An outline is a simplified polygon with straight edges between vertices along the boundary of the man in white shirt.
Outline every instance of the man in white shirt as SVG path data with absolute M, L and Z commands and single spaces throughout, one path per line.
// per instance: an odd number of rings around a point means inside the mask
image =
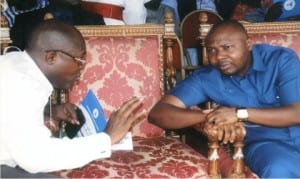
M 144 110 L 140 111 L 142 101 L 135 97 L 125 103 L 111 115 L 106 128 L 104 132 L 89 136 L 71 139 L 67 138 L 55 138 L 51 136 L 51 132 L 44 124 L 44 109 L 54 88 L 63 89 L 68 89 L 78 80 L 86 62 L 85 58 L 86 52 L 86 48 L 84 40 L 79 31 L 74 27 L 60 21 L 51 19 L 40 23 L 33 31 L 27 42 L 24 52 L 11 52 L 0 57 L 0 165 L 13 168 L 17 166 L 25 170 L 30 173 L 49 172 L 65 169 L 70 169 L 80 167 L 96 159 L 110 157 L 111 153 L 111 145 L 120 141 L 126 134 L 130 128 L 137 119 L 146 117 L 146 113 Z M 77 121 L 75 110 L 76 106 L 69 103 L 61 114 L 65 114 L 64 118 L 71 118 L 70 121 Z M 3 173 L 1 177 L 5 177 Z
M 144 3 L 148 2 L 150 0 L 82 0 L 81 5 L 81 7 L 87 11 L 93 12 L 102 15 L 104 19 L 106 25 L 126 25 L 124 24 L 131 25 L 144 24 L 146 21 L 147 11 L 145 7 L 144 8 Z

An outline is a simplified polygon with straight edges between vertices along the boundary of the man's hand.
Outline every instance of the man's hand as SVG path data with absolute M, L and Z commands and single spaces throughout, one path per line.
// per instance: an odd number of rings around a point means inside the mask
M 235 140 L 237 136 L 236 134 L 236 130 L 238 127 L 237 125 L 233 124 L 228 124 L 226 125 L 221 126 L 223 127 L 219 127 L 219 131 L 218 136 L 219 141 L 222 141 L 222 143 L 227 144 L 228 142 L 233 143 Z
M 214 124 L 212 125 L 223 126 L 221 125 L 231 124 L 238 121 L 238 119 L 236 115 L 236 108 L 230 107 L 220 106 L 218 107 L 208 114 L 207 115 L 207 122 Z
M 140 112 L 137 111 L 142 107 L 142 102 L 139 98 L 135 97 L 126 102 L 116 111 L 112 113 L 106 127 L 105 132 L 110 136 L 112 144 L 114 144 L 118 142 L 125 136 L 128 131 L 137 120 L 140 120 L 145 118 L 147 114 L 144 110 Z
M 70 123 L 79 125 L 79 122 L 77 118 L 76 112 L 77 106 L 73 104 L 69 103 L 64 103 L 66 104 L 54 105 L 51 106 L 52 114 L 51 114 L 53 119 L 59 121 L 63 121 L 68 122 Z
M 228 142 L 233 143 L 237 138 L 237 130 L 241 130 L 242 128 L 242 127 L 239 123 L 229 124 L 221 126 L 217 126 L 207 122 L 205 122 L 204 127 L 204 133 L 209 136 L 207 137 L 211 140 L 216 141 L 216 140 L 220 141 L 224 144 L 227 144 Z
M 65 103 L 67 104 L 55 105 L 51 105 L 51 107 L 50 107 L 49 103 L 45 108 L 44 114 L 45 116 L 45 120 L 44 122 L 48 129 L 50 129 L 52 133 L 54 136 L 58 136 L 58 133 L 60 129 L 60 125 L 61 121 L 69 122 L 70 123 L 79 125 L 79 120 L 78 122 L 77 116 L 75 111 L 77 108 L 77 106 L 73 104 L 69 103 Z
M 216 138 L 214 137 L 218 138 L 213 140 L 217 140 L 222 141 L 222 143 L 226 144 L 229 142 L 233 142 L 239 137 L 237 133 L 239 133 L 236 131 L 240 131 L 243 130 L 243 124 L 239 122 L 238 121 L 237 123 L 238 119 L 236 115 L 236 108 L 221 106 L 219 106 L 211 111 L 207 111 L 207 120 L 205 123 L 205 127 L 206 133 L 211 133 L 208 131 L 215 131 L 214 135 L 209 137 Z

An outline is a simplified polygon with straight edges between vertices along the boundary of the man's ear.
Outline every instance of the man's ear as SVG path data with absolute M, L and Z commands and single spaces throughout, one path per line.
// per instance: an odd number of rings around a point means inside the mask
M 45 60 L 47 64 L 51 65 L 55 63 L 57 54 L 55 51 L 48 51 L 50 52 L 46 52 Z
M 251 51 L 252 49 L 253 44 L 253 40 L 250 39 L 252 38 L 247 38 L 247 40 L 246 41 L 248 50 Z

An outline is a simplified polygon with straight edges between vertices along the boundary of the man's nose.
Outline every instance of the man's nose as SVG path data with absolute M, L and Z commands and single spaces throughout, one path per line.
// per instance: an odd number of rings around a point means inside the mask
M 220 50 L 217 50 L 216 53 L 216 59 L 218 60 L 222 60 L 223 59 L 225 55 L 224 51 Z

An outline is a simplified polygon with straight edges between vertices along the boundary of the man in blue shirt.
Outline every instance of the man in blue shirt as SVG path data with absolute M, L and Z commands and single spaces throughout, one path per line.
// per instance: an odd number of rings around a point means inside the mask
M 300 61 L 296 53 L 287 48 L 264 44 L 258 45 L 251 44 L 245 29 L 239 22 L 230 20 L 232 21 L 223 21 L 214 25 L 208 34 L 206 40 L 207 54 L 210 65 L 202 68 L 189 77 L 182 81 L 159 101 L 149 113 L 149 121 L 162 127 L 172 129 L 188 127 L 204 121 L 208 122 L 212 124 L 224 127 L 223 141 L 228 141 L 235 138 L 234 134 L 225 128 L 231 124 L 238 121 L 241 117 L 237 110 L 243 113 L 243 120 L 247 133 L 245 140 L 245 162 L 250 168 L 262 178 L 289 177 L 300 177 L 300 97 Z M 190 107 L 207 101 L 212 100 L 220 105 L 212 111 L 193 110 Z

